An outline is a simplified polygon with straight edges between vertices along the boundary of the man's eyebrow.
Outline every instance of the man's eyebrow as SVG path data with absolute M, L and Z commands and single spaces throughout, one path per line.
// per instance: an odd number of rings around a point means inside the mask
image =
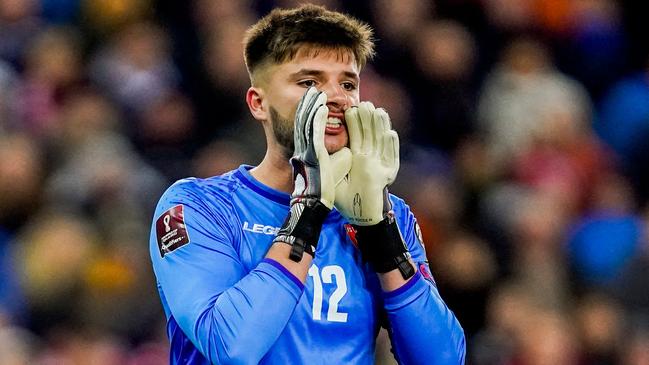
M 361 80 L 360 79 L 359 75 L 355 72 L 348 71 L 344 71 L 343 73 L 346 77 L 354 80 L 355 81 Z
M 321 76 L 325 73 L 324 72 L 319 70 L 311 69 L 300 69 L 300 70 L 296 72 L 291 74 L 290 77 L 295 79 L 306 76 L 317 76 L 315 77 Z
M 290 75 L 290 78 L 295 79 L 302 77 L 307 76 L 321 77 L 324 73 L 323 71 L 314 69 L 300 69 L 300 70 Z M 350 71 L 343 71 L 342 74 L 346 77 L 357 81 L 359 78 L 358 74 L 354 72 Z

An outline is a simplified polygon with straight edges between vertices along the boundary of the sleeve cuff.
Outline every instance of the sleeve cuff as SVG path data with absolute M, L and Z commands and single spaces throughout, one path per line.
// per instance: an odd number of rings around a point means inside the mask
M 429 286 L 426 281 L 422 277 L 418 270 L 415 275 L 405 284 L 401 287 L 395 290 L 388 292 L 383 292 L 384 303 L 386 310 L 394 310 L 406 306 L 415 300 L 424 293 L 429 290 Z
M 266 263 L 280 271 L 283 275 L 287 277 L 292 283 L 296 285 L 299 290 L 302 291 L 304 290 L 304 284 L 293 274 L 289 271 L 282 265 L 278 262 L 274 260 L 269 258 L 264 258 L 261 263 Z

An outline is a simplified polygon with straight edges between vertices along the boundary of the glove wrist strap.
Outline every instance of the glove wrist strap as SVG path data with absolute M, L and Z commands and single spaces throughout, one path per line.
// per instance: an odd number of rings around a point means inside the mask
M 360 226 L 354 225 L 356 231 L 356 238 L 363 257 L 372 267 L 378 273 L 385 273 L 398 268 L 404 280 L 412 277 L 415 273 L 414 269 L 409 261 L 410 255 L 404 242 L 393 214 L 390 211 L 380 223 L 370 226 Z
M 315 251 L 323 223 L 331 210 L 328 208 L 317 199 L 311 198 L 305 199 L 293 199 L 289 213 L 283 225 L 273 242 L 282 242 L 292 246 L 289 258 L 296 262 L 300 262 L 305 252 L 313 257 L 315 256 Z

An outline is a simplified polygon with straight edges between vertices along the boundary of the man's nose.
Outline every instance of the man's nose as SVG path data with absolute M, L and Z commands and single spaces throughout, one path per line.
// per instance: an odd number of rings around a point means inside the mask
M 341 85 L 335 84 L 325 85 L 322 89 L 327 96 L 327 104 L 343 110 L 351 105 L 351 100 L 349 95 L 344 90 Z

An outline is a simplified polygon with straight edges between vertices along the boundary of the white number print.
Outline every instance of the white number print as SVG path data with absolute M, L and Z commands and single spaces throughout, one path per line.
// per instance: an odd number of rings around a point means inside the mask
M 347 292 L 347 285 L 344 270 L 339 265 L 330 265 L 323 267 L 321 271 L 316 265 L 312 265 L 307 274 L 313 278 L 314 288 L 312 311 L 312 316 L 314 320 L 322 320 L 323 286 L 323 282 L 326 284 L 333 284 L 335 279 L 336 288 L 329 298 L 329 308 L 327 314 L 327 321 L 334 322 L 347 322 L 348 313 L 338 312 L 338 305 Z

